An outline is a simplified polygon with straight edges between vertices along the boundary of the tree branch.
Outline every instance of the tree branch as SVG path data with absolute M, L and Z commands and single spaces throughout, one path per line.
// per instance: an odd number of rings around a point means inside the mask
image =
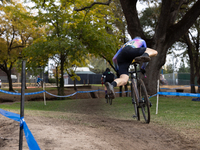
M 138 15 L 138 10 L 137 12 L 136 4 L 138 0 L 120 0 L 121 5 L 123 10 L 124 16 L 125 14 L 126 21 L 128 25 L 128 33 L 130 34 L 131 38 L 133 38 L 137 36 L 139 36 L 144 39 L 145 39 L 145 36 L 142 28 L 140 22 Z
M 18 45 L 20 46 L 11 47 L 10 49 L 22 48 L 26 47 L 23 45 Z
M 175 40 L 170 40 L 173 42 L 178 40 L 183 34 L 184 32 L 185 34 L 188 30 L 194 23 L 199 16 L 200 14 L 200 1 L 197 1 L 193 6 L 185 15 L 177 24 L 175 24 L 169 28 L 168 33 L 168 38 L 173 39 Z M 171 43 L 170 43 L 168 44 L 173 44 Z
M 115 68 L 110 60 L 107 59 L 104 55 L 100 54 L 100 58 L 101 57 L 107 61 L 114 70 L 115 70 Z
M 84 7 L 79 9 L 78 8 L 74 8 L 74 11 L 80 11 L 91 8 L 95 5 L 97 4 L 102 5 L 109 5 L 110 4 L 112 0 L 107 0 L 109 1 L 102 3 L 104 2 L 94 2 L 89 6 Z

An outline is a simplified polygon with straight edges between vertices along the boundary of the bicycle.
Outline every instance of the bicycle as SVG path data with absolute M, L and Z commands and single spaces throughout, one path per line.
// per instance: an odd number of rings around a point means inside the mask
M 110 102 L 109 103 L 111 106 L 112 104 L 112 97 L 111 99 L 107 93 L 106 96 L 106 103 Z
M 140 121 L 140 113 L 139 109 L 140 107 L 145 121 L 146 123 L 150 123 L 150 104 L 145 85 L 142 79 L 141 80 L 138 74 L 140 71 L 141 70 L 137 70 L 137 65 L 139 64 L 140 66 L 140 62 L 132 62 L 134 63 L 130 64 L 134 66 L 134 70 L 129 72 L 131 81 L 131 91 L 132 103 L 134 106 L 135 111 L 135 115 L 133 115 L 133 118 L 137 118 L 138 121 Z

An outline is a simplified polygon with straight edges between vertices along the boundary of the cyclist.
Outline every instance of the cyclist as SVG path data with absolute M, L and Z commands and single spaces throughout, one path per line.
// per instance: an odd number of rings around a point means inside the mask
M 39 77 L 41 76 L 38 76 L 37 81 L 38 87 L 40 86 L 40 82 L 43 80 Z
M 115 98 L 114 87 L 126 85 L 128 81 L 129 78 L 128 69 L 134 58 L 135 61 L 142 61 L 144 62 L 141 68 L 141 71 L 144 75 L 145 71 L 146 73 L 145 68 L 151 59 L 150 57 L 153 57 L 157 55 L 157 51 L 153 49 L 149 48 L 147 48 L 146 43 L 144 40 L 139 37 L 136 37 L 123 45 L 117 52 L 113 58 L 113 62 L 116 70 L 119 75 L 119 78 L 116 78 L 112 83 L 106 82 L 105 85 L 108 91 L 107 92 L 110 96 L 110 97 L 114 99 Z
M 101 81 L 102 83 L 106 83 L 107 82 L 112 83 L 113 82 L 115 77 L 113 73 L 111 72 L 109 68 L 106 68 L 105 72 L 102 74 Z M 105 97 L 107 100 L 107 89 L 105 85 Z

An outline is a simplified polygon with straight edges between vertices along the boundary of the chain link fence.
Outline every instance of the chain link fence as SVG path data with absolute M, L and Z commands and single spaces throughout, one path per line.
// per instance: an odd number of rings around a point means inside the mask
M 190 85 L 190 74 L 188 73 L 178 73 L 174 72 L 176 73 L 164 74 L 163 73 L 164 79 L 168 85 Z

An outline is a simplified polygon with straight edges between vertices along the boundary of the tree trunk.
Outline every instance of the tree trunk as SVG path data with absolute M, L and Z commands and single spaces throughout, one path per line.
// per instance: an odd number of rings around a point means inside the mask
M 149 64 L 146 70 L 147 71 L 146 74 L 147 77 L 145 79 L 143 76 L 143 80 L 145 84 L 149 95 L 152 95 L 157 93 L 157 81 L 159 80 L 160 74 L 160 69 L 164 64 L 157 65 L 159 64 L 157 64 L 158 60 L 158 58 L 153 58 Z
M 77 91 L 76 80 L 75 78 L 74 81 L 74 90 Z
M 119 97 L 122 97 L 122 90 L 123 86 L 120 86 L 119 89 Z
M 194 65 L 192 64 L 194 64 L 193 60 L 190 59 L 190 83 L 191 89 L 191 93 L 196 93 L 195 86 L 195 78 L 194 69 Z
M 9 85 L 9 91 L 15 91 L 13 89 L 12 82 L 11 75 L 6 76 L 8 77 Z
M 59 92 L 61 92 L 59 94 L 63 96 L 64 96 L 64 66 L 65 58 L 63 54 L 61 54 L 60 61 L 61 59 L 61 64 L 60 62 L 61 68 L 60 66 L 61 73 L 60 84 L 60 88 Z M 62 99 L 63 99 L 63 98 L 62 97 Z
M 124 87 L 126 92 L 126 97 L 128 97 L 128 87 L 127 83 Z
M 8 69 L 7 64 L 8 63 L 4 63 L 4 65 L 0 65 L 0 69 L 4 72 L 6 73 L 9 85 L 9 91 L 14 91 L 13 88 L 11 76 L 12 63 Z
M 56 67 L 56 85 L 58 88 L 58 67 Z
M 194 64 L 196 63 L 194 63 L 193 48 L 192 44 L 189 37 L 188 33 L 187 32 L 184 36 L 184 38 L 186 42 L 187 46 L 188 44 L 188 49 L 187 49 L 190 61 L 190 79 L 191 93 L 196 93 L 195 86 L 195 71 L 194 66 L 195 68 Z
M 198 86 L 197 94 L 198 93 L 200 93 L 200 76 L 197 80 Z
M 10 69 L 6 71 L 3 71 L 7 74 L 7 78 L 9 83 L 9 91 L 14 91 L 12 84 L 11 74 L 11 70 Z

